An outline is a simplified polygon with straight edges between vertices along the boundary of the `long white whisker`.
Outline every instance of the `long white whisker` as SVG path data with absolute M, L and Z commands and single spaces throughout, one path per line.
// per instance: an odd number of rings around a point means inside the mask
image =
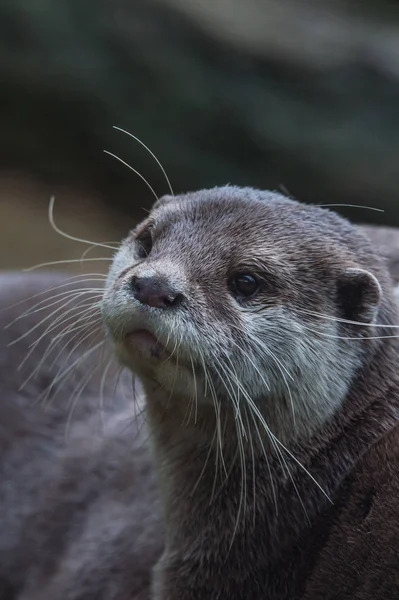
M 367 341 L 367 340 L 390 339 L 394 339 L 399 338 L 399 334 L 397 335 L 370 336 L 342 336 L 325 333 L 317 329 L 315 329 L 309 326 L 305 325 L 305 329 L 321 336 L 332 339 L 351 340 L 362 340 Z
M 85 295 L 97 293 L 100 298 L 104 292 L 103 288 L 81 288 L 79 289 L 75 289 L 72 291 L 63 292 L 52 296 L 41 301 L 37 303 L 33 306 L 17 317 L 13 322 L 14 323 L 19 320 L 27 317 L 38 312 L 45 310 L 57 304 L 62 300 L 59 299 L 64 297 L 77 299 Z M 58 298 L 57 301 L 53 299 Z M 46 303 L 50 301 L 53 302 Z
M 337 317 L 330 315 L 326 315 L 319 313 L 303 309 L 297 309 L 296 310 L 305 314 L 319 318 L 345 324 L 356 325 L 363 327 L 377 328 L 379 327 L 389 329 L 399 329 L 399 325 L 391 325 L 379 323 L 367 323 L 345 319 Z
M 96 323 L 89 325 L 85 323 L 81 325 L 63 333 L 62 335 L 56 336 L 56 338 L 52 339 L 46 351 L 40 361 L 31 373 L 20 386 L 19 391 L 25 388 L 28 383 L 39 373 L 44 363 L 51 353 L 62 339 L 66 335 L 77 329 L 77 333 L 70 339 L 71 344 L 81 332 L 90 328 L 86 337 L 89 337 L 94 334 Z M 55 364 L 61 355 L 65 348 L 65 345 L 57 354 L 49 367 L 50 368 Z M 19 370 L 23 365 L 27 359 L 36 348 L 35 345 L 28 353 L 18 368 Z M 70 352 L 67 357 L 68 358 L 76 349 L 80 345 L 80 341 Z M 97 320 L 101 322 L 101 318 Z
M 65 437 L 68 437 L 69 430 L 71 423 L 74 410 L 81 395 L 84 389 L 94 374 L 100 367 L 102 365 L 95 365 L 83 379 L 83 384 L 82 381 L 77 384 L 73 390 L 71 395 L 72 403 L 71 409 L 69 412 L 68 418 L 66 423 L 65 432 Z
M 97 247 L 95 243 L 94 245 L 89 246 L 88 248 L 84 250 L 81 256 L 81 260 L 85 259 L 89 252 L 90 252 L 95 248 Z M 114 251 L 118 250 L 118 249 L 120 245 L 118 242 L 106 242 L 104 243 L 109 244 L 114 243 L 118 245 L 113 246 Z
M 29 358 L 36 349 L 41 340 L 48 336 L 60 323 L 56 323 L 61 319 L 63 319 L 65 315 L 62 315 L 52 322 L 43 334 L 34 342 L 29 346 L 29 349 L 26 355 L 19 365 L 17 370 L 21 370 L 24 365 Z M 63 337 L 69 333 L 68 329 L 76 323 L 74 322 L 54 338 L 50 343 L 48 348 L 45 353 L 43 358 L 47 357 L 49 352 L 54 348 L 53 341 L 55 346 Z M 79 329 L 89 326 L 90 322 L 90 314 L 89 317 L 85 317 L 81 325 Z M 80 313 L 77 313 L 77 315 L 72 315 L 73 317 L 87 314 L 90 310 L 90 308 L 86 308 L 85 310 Z M 89 321 L 89 323 L 85 323 L 84 321 Z M 101 319 L 96 320 L 100 321 Z
M 104 370 L 101 378 L 100 389 L 100 417 L 101 421 L 102 429 L 104 429 L 104 392 L 105 382 L 108 375 L 109 370 L 112 364 L 112 360 L 109 360 Z
M 119 131 L 131 137 L 144 147 L 155 160 L 161 169 L 164 175 L 170 190 L 171 194 L 174 195 L 174 191 L 173 190 L 169 179 L 162 165 L 156 156 L 139 138 L 127 131 L 117 126 L 113 126 L 114 129 Z
M 260 343 L 255 337 L 251 338 L 251 342 L 267 357 L 271 357 L 275 362 L 280 372 L 287 389 L 290 401 L 291 409 L 293 420 L 293 424 L 295 427 L 296 422 L 294 401 L 293 400 L 291 389 L 285 375 L 285 372 L 294 382 L 294 379 L 290 373 L 276 356 L 267 346 Z
M 71 308 L 61 314 L 53 321 L 51 321 L 49 325 L 36 341 L 32 343 L 29 347 L 35 346 L 42 339 L 58 326 L 68 319 L 74 317 L 76 318 L 86 311 L 81 311 L 74 314 L 74 311 L 78 308 L 84 308 L 88 311 L 97 306 L 93 301 L 85 303 L 81 303 L 91 299 L 86 297 L 82 302 L 78 302 Z M 9 342 L 8 346 L 12 346 L 24 339 L 49 319 L 58 313 L 59 311 L 64 309 L 76 299 L 73 298 L 67 301 L 61 306 L 56 309 L 27 331 L 14 340 Z M 98 297 L 95 295 L 94 299 Z
M 330 498 L 317 481 L 306 468 L 282 443 L 272 432 L 266 422 L 263 416 L 256 405 L 248 394 L 239 382 L 237 382 L 247 400 L 248 405 L 256 415 L 263 427 L 265 431 L 269 436 L 272 442 L 276 443 L 288 453 L 298 465 L 309 477 L 316 485 L 321 491 L 326 498 L 332 503 Z M 288 472 L 294 487 L 298 493 L 295 483 L 289 470 L 287 465 Z M 299 495 L 298 496 L 300 501 L 303 506 L 302 501 Z M 232 377 L 234 376 L 232 373 Z
M 66 278 L 65 282 L 48 288 L 30 296 L 23 299 L 17 302 L 0 309 L 0 313 L 25 303 L 33 299 L 43 295 L 51 291 L 54 291 L 58 289 L 79 283 L 82 283 L 86 281 L 92 281 L 85 278 L 91 276 L 96 276 L 101 277 L 104 282 L 105 282 L 107 275 L 99 273 L 89 273 L 87 274 L 81 274 Z M 7 328 L 15 321 L 11 321 L 12 322 L 8 324 L 4 327 Z M 77 281 L 75 280 L 79 278 L 84 278 Z
M 365 209 L 371 210 L 384 213 L 385 211 L 382 209 L 374 207 L 361 205 L 351 204 L 342 204 L 339 203 L 335 204 L 319 204 L 316 206 L 321 207 L 349 207 Z
M 74 302 L 75 298 L 72 298 L 67 301 L 42 319 L 32 327 L 28 330 L 15 339 L 8 343 L 9 347 L 14 345 L 20 341 L 25 338 L 51 318 L 61 310 L 62 310 L 67 306 Z M 70 309 L 61 315 L 61 317 L 69 313 L 75 309 L 77 305 Z M 53 321 L 50 326 L 54 325 Z
M 73 236 L 63 231 L 56 225 L 53 212 L 54 212 L 55 196 L 51 196 L 49 204 L 48 215 L 50 224 L 55 231 L 62 236 L 73 241 L 88 244 L 95 246 L 103 247 L 107 248 L 114 249 L 113 247 L 102 243 L 89 241 L 84 239 Z
M 240 423 L 243 437 L 245 437 L 245 430 L 240 411 L 239 403 L 239 399 L 237 394 L 228 377 L 225 378 L 221 376 L 220 372 L 218 372 L 218 375 L 229 396 L 232 401 L 235 408 L 235 412 L 236 418 Z M 213 356 L 214 361 L 218 364 L 219 367 L 223 372 L 225 376 L 226 374 L 222 361 L 221 362 L 215 354 Z M 229 390 L 229 386 L 231 386 L 231 393 Z M 223 357 L 228 360 L 227 356 Z M 227 379 L 228 385 L 226 382 Z
M 76 298 L 80 297 L 82 291 L 94 292 L 98 292 L 99 297 L 103 292 L 103 288 L 82 288 L 77 290 L 75 289 L 48 297 L 35 304 L 6 324 L 5 329 L 7 329 L 12 325 L 18 321 L 29 316 L 30 315 L 50 307 L 58 302 L 62 302 L 59 300 L 51 304 L 45 304 L 45 303 L 58 297 L 60 298 L 65 296 L 68 298 Z M 44 306 L 41 308 L 36 308 L 42 305 Z
M 273 479 L 272 473 L 268 456 L 266 450 L 264 446 L 263 440 L 259 430 L 258 423 L 257 423 L 252 411 L 250 411 L 250 415 L 252 419 L 254 426 L 256 430 L 263 454 L 265 458 L 269 474 L 272 490 L 273 497 L 276 510 L 276 515 L 278 515 L 278 508 L 277 497 Z
M 124 165 L 131 170 L 143 180 L 154 196 L 157 201 L 158 197 L 156 193 L 152 187 L 149 183 L 139 172 L 126 162 L 124 161 L 116 155 L 106 150 L 103 152 L 112 157 Z
M 113 259 L 112 257 L 108 258 L 104 258 L 100 257 L 101 258 L 93 257 L 95 258 L 75 259 L 61 260 L 41 263 L 27 268 L 23 269 L 24 272 L 28 272 L 44 267 L 57 265 L 62 264 L 67 264 L 80 263 L 83 261 L 87 262 L 92 261 L 112 261 Z
M 44 393 L 44 398 L 47 398 L 51 391 L 58 382 L 63 380 L 77 365 L 85 360 L 89 356 L 99 349 L 105 342 L 103 339 L 102 341 L 96 344 L 91 348 L 85 352 L 82 356 L 80 356 L 60 374 L 57 374 L 51 383 L 47 388 L 41 395 L 42 399 Z

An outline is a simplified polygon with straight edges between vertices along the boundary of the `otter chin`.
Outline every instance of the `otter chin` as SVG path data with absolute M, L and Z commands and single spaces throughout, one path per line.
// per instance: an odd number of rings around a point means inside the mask
M 396 499 L 399 489 L 398 438 L 399 390 L 398 370 L 399 352 L 395 334 L 398 317 L 392 282 L 383 261 L 359 229 L 329 210 L 299 203 L 273 192 L 227 186 L 159 199 L 148 216 L 123 242 L 109 271 L 102 303 L 102 318 L 118 359 L 138 375 L 145 390 L 149 424 L 165 520 L 165 552 L 153 572 L 153 598 L 157 600 L 257 600 L 382 599 L 399 596 L 397 558 L 399 551 Z
M 158 339 L 150 332 L 144 329 L 130 331 L 124 338 L 124 345 L 127 351 L 132 353 L 132 356 L 138 355 L 141 356 L 144 360 L 153 358 L 154 360 L 160 359 L 162 354 L 165 354 L 165 348 L 160 343 Z

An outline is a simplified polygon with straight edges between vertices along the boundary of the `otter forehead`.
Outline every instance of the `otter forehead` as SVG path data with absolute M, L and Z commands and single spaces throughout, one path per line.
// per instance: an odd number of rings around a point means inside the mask
M 157 203 L 148 219 L 142 223 L 134 233 L 138 233 L 147 227 L 151 227 L 154 243 L 154 259 L 166 254 L 173 256 L 175 261 L 184 261 L 197 265 L 221 262 L 226 266 L 242 263 L 253 263 L 261 258 L 270 265 L 283 270 L 293 265 L 312 266 L 317 271 L 318 267 L 325 269 L 328 264 L 334 269 L 339 255 L 340 264 L 353 262 L 350 241 L 357 235 L 353 227 L 334 213 L 312 206 L 304 205 L 273 192 L 266 192 L 245 188 L 224 187 L 200 191 L 173 197 L 164 197 Z

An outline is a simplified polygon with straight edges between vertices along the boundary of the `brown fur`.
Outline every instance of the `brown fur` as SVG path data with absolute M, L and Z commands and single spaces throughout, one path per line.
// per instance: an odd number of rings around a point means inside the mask
M 384 265 L 361 233 L 329 211 L 303 206 L 274 194 L 229 187 L 161 200 L 145 224 L 138 229 L 139 238 L 149 225 L 153 230 L 153 246 L 147 259 L 138 256 L 134 235 L 127 240 L 110 273 L 103 314 L 121 358 L 141 376 L 146 392 L 166 522 L 166 550 L 154 573 L 154 598 L 158 600 L 264 600 L 317 600 L 321 598 L 383 599 L 399 595 L 399 583 L 394 558 L 399 551 L 396 502 L 399 480 L 388 475 L 397 471 L 396 426 L 399 412 L 398 345 L 389 326 L 398 322 L 392 283 Z M 248 421 L 248 435 L 254 443 L 243 442 L 247 461 L 244 473 L 247 490 L 246 505 L 237 522 L 242 486 L 242 467 L 238 461 L 233 405 L 211 365 L 207 349 L 226 343 L 237 369 L 245 358 L 235 353 L 229 339 L 245 340 L 247 330 L 242 311 L 233 305 L 225 282 L 230 270 L 245 263 L 250 273 L 259 262 L 268 282 L 252 305 L 271 315 L 268 321 L 259 320 L 258 334 L 267 326 L 271 340 L 275 308 L 283 305 L 296 320 L 317 329 L 318 320 L 303 309 L 366 323 L 339 323 L 336 356 L 329 366 L 330 384 L 347 376 L 349 389 L 330 415 L 310 411 L 310 403 L 319 401 L 323 411 L 332 407 L 311 396 L 333 345 L 315 357 L 314 377 L 309 380 L 309 416 L 300 427 L 292 421 L 286 396 L 277 390 L 256 398 L 261 413 L 288 448 L 289 477 L 267 436 L 262 436 L 268 458 L 263 453 L 253 425 Z M 204 351 L 220 403 L 224 461 L 228 477 L 217 467 L 217 450 L 212 441 L 215 429 L 215 411 L 199 400 L 196 417 L 182 421 L 191 397 L 182 366 L 170 384 L 163 364 L 126 354 L 122 337 L 138 324 L 156 333 L 163 345 L 179 337 L 183 365 L 199 357 L 192 339 Z M 184 303 L 173 311 L 138 305 L 129 288 L 130 277 L 147 277 L 147 273 L 167 281 L 169 287 L 184 295 Z M 381 299 L 371 274 L 358 277 L 356 269 L 364 269 L 376 277 L 382 289 Z M 357 560 L 371 543 L 373 561 Z M 247 362 L 241 376 L 244 385 L 249 381 L 251 365 Z M 304 471 L 305 467 L 332 500 L 332 504 Z M 290 330 L 281 330 L 280 343 L 285 343 Z M 301 377 L 302 359 L 298 349 L 298 381 Z M 374 528 L 370 531 L 366 520 L 371 518 Z M 198 389 L 203 390 L 198 368 Z M 196 339 L 187 324 L 196 329 Z M 378 330 L 367 327 L 378 322 Z M 311 335 L 303 343 L 314 343 Z
M 305 445 L 296 443 L 291 450 L 333 498 L 333 507 L 291 459 L 290 468 L 312 526 L 307 521 L 291 480 L 282 479 L 279 461 L 271 462 L 278 499 L 278 515 L 270 498 L 270 476 L 265 460 L 257 462 L 257 501 L 263 512 L 253 523 L 250 508 L 230 552 L 225 552 L 231 541 L 229 510 L 236 514 L 237 479 L 241 476 L 239 468 L 213 502 L 209 502 L 209 489 L 214 483 L 214 473 L 205 473 L 196 497 L 188 481 L 198 479 L 196 469 L 204 467 L 204 452 L 195 445 L 196 433 L 181 424 L 187 410 L 175 406 L 176 412 L 161 410 L 158 416 L 173 429 L 181 472 L 181 492 L 175 498 L 187 508 L 176 507 L 183 527 L 197 535 L 197 561 L 169 563 L 167 575 L 170 586 L 162 591 L 161 600 L 258 598 L 276 600 L 356 599 L 360 600 L 396 598 L 399 587 L 397 578 L 398 550 L 398 474 L 396 341 L 388 339 L 371 346 L 372 351 L 341 411 Z M 62 385 L 45 410 L 36 400 L 48 383 L 82 351 L 78 347 L 71 357 L 66 349 L 54 365 L 48 360 L 37 377 L 21 391 L 17 390 L 46 348 L 46 339 L 22 371 L 16 369 L 28 351 L 30 342 L 39 337 L 44 325 L 13 347 L 7 344 L 51 312 L 51 307 L 0 330 L 0 472 L 0 600 L 147 600 L 149 596 L 149 572 L 163 548 L 160 510 L 146 446 L 147 436 L 144 429 L 138 439 L 136 427 L 129 427 L 130 406 L 119 388 L 115 394 L 113 381 L 106 387 L 104 408 L 105 433 L 101 433 L 99 416 L 99 375 L 93 377 L 75 406 L 67 437 L 64 432 L 70 412 L 69 401 L 78 378 L 88 370 L 87 361 L 77 372 L 73 383 Z M 7 275 L 1 277 L 0 310 L 65 280 L 56 275 Z M 377 259 L 377 270 L 388 300 L 379 317 L 398 322 L 391 312 L 390 281 Z M 38 300 L 32 300 L 0 313 L 3 325 Z M 212 424 L 213 409 L 200 415 L 195 428 Z M 252 463 L 248 460 L 248 482 L 251 489 Z

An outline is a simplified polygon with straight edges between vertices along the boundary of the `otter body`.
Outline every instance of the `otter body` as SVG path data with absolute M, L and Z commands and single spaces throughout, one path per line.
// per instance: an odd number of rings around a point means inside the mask
M 160 199 L 147 219 L 124 241 L 110 269 L 102 306 L 103 318 L 118 359 L 138 375 L 144 386 L 165 522 L 165 552 L 153 571 L 153 600 L 258 600 L 381 599 L 399 597 L 399 527 L 398 426 L 399 404 L 397 314 L 392 282 L 384 264 L 358 229 L 328 210 L 299 204 L 274 193 L 228 187 Z
M 318 600 L 322 599 L 381 600 L 399 597 L 398 454 L 398 353 L 395 326 L 399 321 L 386 261 L 395 273 L 395 260 L 382 261 L 359 231 L 329 211 L 303 206 L 272 193 L 230 187 L 161 199 L 147 219 L 123 242 L 110 270 L 102 303 L 103 320 L 118 359 L 142 379 L 148 414 L 133 419 L 132 392 L 117 385 L 97 352 L 84 359 L 82 338 L 91 348 L 100 329 L 67 330 L 65 342 L 46 355 L 55 335 L 54 296 L 72 283 L 57 275 L 2 275 L 0 289 L 1 328 L 0 381 L 0 600 Z M 75 306 L 77 323 L 84 325 L 88 313 L 81 314 L 82 296 L 76 295 L 63 311 Z M 59 379 L 69 368 L 73 378 Z M 47 295 L 30 298 L 48 288 Z M 158 484 L 152 474 L 155 460 Z

